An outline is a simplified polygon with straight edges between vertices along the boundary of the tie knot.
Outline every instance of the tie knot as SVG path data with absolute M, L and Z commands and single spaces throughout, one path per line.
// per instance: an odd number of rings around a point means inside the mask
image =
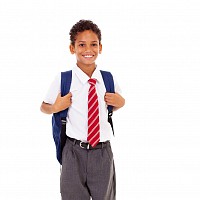
M 92 79 L 92 78 L 88 80 L 89 84 L 95 86 L 96 82 L 96 79 Z

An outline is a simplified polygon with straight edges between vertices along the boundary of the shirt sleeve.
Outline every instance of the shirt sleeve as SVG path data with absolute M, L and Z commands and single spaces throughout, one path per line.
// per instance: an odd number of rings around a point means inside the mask
M 114 85 L 116 94 L 117 93 L 122 94 L 122 91 L 115 76 L 113 74 Z
M 61 73 L 58 73 L 55 77 L 48 90 L 44 98 L 44 102 L 50 104 L 54 104 L 54 102 L 55 102 L 58 95 L 61 91 L 60 89 L 61 79 Z

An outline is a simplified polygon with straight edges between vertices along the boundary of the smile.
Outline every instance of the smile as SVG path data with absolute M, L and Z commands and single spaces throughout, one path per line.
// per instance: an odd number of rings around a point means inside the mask
M 92 55 L 82 55 L 86 58 L 92 58 L 94 56 Z

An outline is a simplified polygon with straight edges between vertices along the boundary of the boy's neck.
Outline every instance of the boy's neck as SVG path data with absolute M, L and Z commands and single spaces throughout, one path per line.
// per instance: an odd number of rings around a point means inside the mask
M 77 64 L 77 65 L 87 76 L 91 78 L 94 71 L 95 71 L 96 67 L 96 65 L 95 64 L 89 65 L 83 65 Z

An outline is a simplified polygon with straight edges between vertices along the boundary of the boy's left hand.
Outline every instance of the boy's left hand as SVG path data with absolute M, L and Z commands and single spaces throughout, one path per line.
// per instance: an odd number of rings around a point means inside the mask
M 120 94 L 116 93 L 107 93 L 107 91 L 104 97 L 104 99 L 107 105 L 111 105 L 115 107 L 116 108 L 120 108 L 124 106 L 125 102 L 125 100 Z

